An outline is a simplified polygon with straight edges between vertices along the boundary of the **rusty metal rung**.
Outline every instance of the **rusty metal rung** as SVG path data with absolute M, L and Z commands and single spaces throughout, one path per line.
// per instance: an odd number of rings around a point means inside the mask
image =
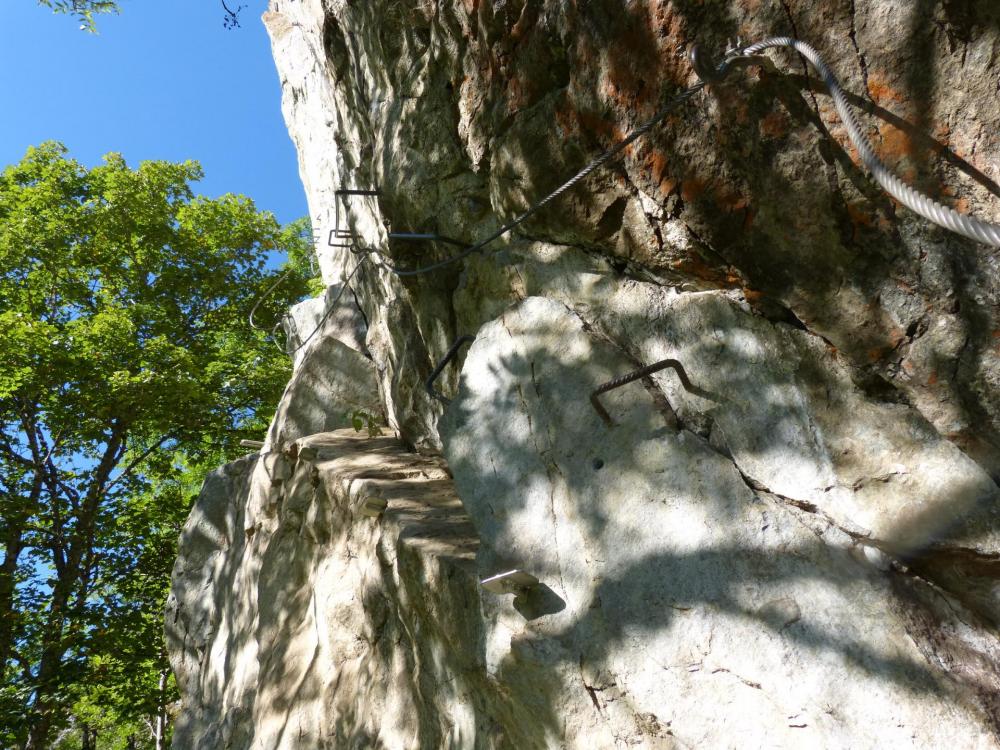
M 688 391 L 700 396 L 708 397 L 707 392 L 694 386 L 689 379 L 681 363 L 674 359 L 665 359 L 655 363 L 624 374 L 601 385 L 590 394 L 590 403 L 606 425 L 612 426 L 614 421 L 603 406 L 598 397 L 602 394 L 648 376 L 654 373 L 669 367 L 675 370 L 682 385 Z

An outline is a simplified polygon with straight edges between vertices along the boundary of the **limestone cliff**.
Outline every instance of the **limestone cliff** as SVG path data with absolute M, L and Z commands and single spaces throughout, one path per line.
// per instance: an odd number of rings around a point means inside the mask
M 685 53 L 693 41 L 721 51 L 730 37 L 796 36 L 815 46 L 843 81 L 881 157 L 911 182 L 986 220 L 1000 221 L 1000 7 L 990 0 L 843 0 L 820 4 L 796 0 L 613 0 L 273 0 L 265 17 L 282 81 L 284 109 L 308 193 L 327 295 L 297 308 L 287 326 L 297 366 L 261 453 L 223 467 L 209 478 L 182 537 L 165 628 L 183 699 L 175 748 L 999 747 L 1000 737 L 1000 253 L 934 226 L 888 199 L 861 169 L 824 88 L 796 56 L 779 52 L 696 95 L 626 152 L 487 249 L 427 274 L 401 278 L 392 272 L 445 258 L 455 246 L 389 237 L 408 231 L 472 241 L 487 236 L 619 140 L 695 79 Z M 667 358 L 671 366 L 597 397 L 603 415 L 590 403 L 593 390 L 614 377 Z M 338 429 L 353 408 L 387 419 L 382 438 Z M 436 364 L 461 334 L 476 338 L 437 379 L 438 400 L 423 387 Z M 515 568 L 538 585 L 482 585 L 480 581 Z

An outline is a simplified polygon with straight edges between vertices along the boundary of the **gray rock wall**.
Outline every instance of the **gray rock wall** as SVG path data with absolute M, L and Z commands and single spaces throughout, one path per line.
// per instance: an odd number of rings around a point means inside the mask
M 399 279 L 389 269 L 440 261 L 454 247 L 387 239 L 390 232 L 438 233 L 470 242 L 495 230 L 650 116 L 672 94 L 695 81 L 684 54 L 692 41 L 721 50 L 727 37 L 797 36 L 817 47 L 848 89 L 882 158 L 913 183 L 982 218 L 999 221 L 1000 10 L 992 1 L 639 2 L 273 0 L 265 15 L 328 284 L 350 283 L 362 311 L 343 305 L 300 353 L 260 461 L 235 464 L 208 482 L 183 538 L 166 626 L 185 705 L 174 747 L 923 747 L 1000 746 L 1000 437 L 999 252 L 940 230 L 888 200 L 859 167 L 827 95 L 794 55 L 770 53 L 775 65 L 745 70 L 700 94 L 627 150 L 621 163 L 596 173 L 486 251 L 426 275 Z M 351 405 L 383 414 L 399 440 L 330 433 Z M 515 597 L 489 593 L 477 581 L 514 567 L 535 575 L 540 585 Z M 590 392 L 615 376 L 669 357 L 675 365 L 600 396 L 607 420 L 591 406 Z M 422 384 L 455 337 L 477 337 L 436 382 L 449 406 L 429 396 Z M 295 313 L 299 335 L 332 303 L 330 294 Z M 338 222 L 357 236 L 354 252 L 324 242 Z M 368 496 L 389 504 L 379 521 L 358 514 Z M 379 196 L 336 196 L 342 188 L 380 189 Z

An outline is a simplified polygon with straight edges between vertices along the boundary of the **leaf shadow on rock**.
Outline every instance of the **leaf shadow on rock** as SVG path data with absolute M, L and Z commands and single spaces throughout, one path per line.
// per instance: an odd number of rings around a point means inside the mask
M 699 235 L 728 260 L 747 272 L 749 283 L 792 308 L 805 325 L 827 337 L 863 371 L 862 381 L 892 388 L 905 398 L 928 393 L 918 405 L 934 418 L 933 400 L 953 402 L 960 427 L 947 436 L 996 477 L 1000 477 L 1000 435 L 996 421 L 997 397 L 982 386 L 984 359 L 993 345 L 989 333 L 998 323 L 991 297 L 997 296 L 996 251 L 933 226 L 904 209 L 900 213 L 836 142 L 811 105 L 796 89 L 796 77 L 766 73 L 749 90 L 726 96 L 713 91 L 721 109 L 724 143 L 711 148 L 736 191 L 748 195 L 755 212 L 750 227 L 719 220 L 726 196 L 708 189 L 689 208 Z M 968 194 L 974 199 L 997 190 L 995 184 L 948 146 L 933 139 L 931 115 L 935 110 L 935 76 L 942 49 L 930 2 L 920 2 L 908 14 L 911 54 L 905 58 L 906 104 L 913 118 L 901 131 L 908 144 L 902 150 L 914 164 L 925 164 L 932 148 L 982 186 Z M 955 336 L 965 341 L 953 374 L 954 349 L 930 354 L 927 361 L 940 367 L 921 375 L 930 381 L 927 386 L 899 374 L 900 363 L 908 357 L 910 344 L 939 318 L 953 316 L 959 324 Z M 775 116 L 788 117 L 793 127 L 807 123 L 817 136 L 804 146 L 781 141 Z M 996 7 L 982 2 L 978 35 L 997 34 Z M 809 191 L 804 191 L 802 173 L 786 167 L 789 155 L 814 169 Z M 745 154 L 724 146 L 736 138 L 754 144 Z M 897 128 L 903 123 L 870 105 L 864 108 Z M 891 127 L 878 149 L 892 154 Z M 775 201 L 772 195 L 796 195 L 796 201 Z M 947 29 L 955 13 L 953 6 L 946 10 Z M 885 301 L 910 297 L 903 307 Z M 873 209 L 878 219 L 860 218 Z M 760 155 L 771 165 L 760 170 Z M 996 114 L 995 108 L 986 110 L 984 119 Z M 774 146 L 776 130 L 779 152 L 769 152 Z M 930 192 L 943 195 L 939 184 Z
M 897 209 L 839 145 L 817 113 L 815 76 L 792 75 L 784 64 L 780 73 L 764 71 L 757 81 L 738 73 L 728 85 L 714 87 L 635 145 L 616 188 L 614 179 L 596 176 L 562 200 L 568 219 L 550 212 L 532 219 L 526 229 L 532 236 L 607 252 L 601 233 L 613 196 L 637 188 L 655 199 L 689 236 L 694 273 L 708 273 L 708 283 L 741 286 L 790 310 L 793 321 L 825 337 L 851 359 L 861 385 L 894 400 L 920 399 L 918 406 L 940 425 L 950 418 L 932 405 L 936 400 L 952 403 L 959 428 L 947 436 L 995 476 L 1000 478 L 1000 402 L 985 384 L 984 358 L 993 344 L 990 333 L 1000 322 L 983 290 L 996 290 L 995 254 Z M 576 22 L 597 53 L 590 72 L 579 59 L 568 101 L 521 113 L 495 147 L 503 153 L 502 174 L 516 175 L 516 191 L 506 191 L 494 202 L 502 212 L 521 209 L 585 163 L 596 132 L 603 147 L 614 141 L 617 123 L 639 121 L 650 104 L 639 92 L 639 71 L 649 72 L 642 86 L 674 87 L 681 70 L 667 54 L 652 3 L 638 2 L 614 19 L 606 19 L 599 8 L 582 11 Z M 735 16 L 729 3 L 706 4 L 672 3 L 673 32 L 718 48 L 747 20 Z M 957 321 L 953 339 L 966 339 L 954 377 L 945 368 L 955 355 L 933 344 L 923 360 L 941 371 L 899 375 L 912 343 L 942 316 Z M 762 35 L 796 32 L 824 49 L 815 33 L 818 21 L 793 3 L 786 14 L 771 7 L 754 16 L 751 26 Z M 944 8 L 947 35 L 996 34 L 995 10 L 986 2 Z M 934 40 L 927 54 L 907 57 L 907 74 L 914 80 L 943 51 L 921 3 L 907 16 L 920 41 Z M 996 191 L 996 185 L 949 147 L 928 135 L 910 138 L 924 154 L 931 147 L 971 176 L 982 194 Z M 567 106 L 580 117 L 580 132 L 568 138 L 551 138 L 552 123 Z M 656 257 L 628 258 L 669 276 L 672 268 Z M 930 74 L 910 93 L 931 107 Z M 870 104 L 864 108 L 897 126 L 905 120 Z M 837 15 L 833 25 L 848 39 L 851 29 L 847 15 Z M 669 80 L 656 79 L 656 65 L 641 63 L 657 57 Z M 850 81 L 861 78 L 860 70 L 842 72 Z M 673 250 L 664 245 L 662 255 L 671 260 Z M 611 44 L 618 38 L 631 40 L 627 46 Z M 919 117 L 905 132 L 921 128 Z
M 547 654 L 536 663 L 517 649 L 498 666 L 501 678 L 545 681 L 579 660 L 603 666 L 629 642 L 666 633 L 678 626 L 679 610 L 703 607 L 737 620 L 751 621 L 820 661 L 822 654 L 834 654 L 849 667 L 912 694 L 945 697 L 947 679 L 923 659 L 890 654 L 883 643 L 868 642 L 859 632 L 839 631 L 837 616 L 820 616 L 817 602 L 802 601 L 804 615 L 780 622 L 765 605 L 804 582 L 833 590 L 846 619 L 857 597 L 889 607 L 886 577 L 854 559 L 843 549 L 830 548 L 807 533 L 795 544 L 762 543 L 752 535 L 747 515 L 764 506 L 781 528 L 800 527 L 802 512 L 757 496 L 745 486 L 732 465 L 699 436 L 662 427 L 662 417 L 637 384 L 631 394 L 612 393 L 609 411 L 618 416 L 620 426 L 608 431 L 585 400 L 591 388 L 628 368 L 628 360 L 604 345 L 580 351 L 563 328 L 521 330 L 516 312 L 503 318 L 504 334 L 496 326 L 470 348 L 459 393 L 446 416 L 446 449 L 456 482 L 484 542 L 479 553 L 480 577 L 508 566 L 521 567 L 549 584 L 568 605 L 567 610 L 535 621 L 523 648 Z M 700 524 L 719 527 L 712 544 L 697 544 L 669 525 L 663 528 L 661 545 L 642 502 L 671 505 L 696 540 Z M 754 409 L 780 413 L 789 406 L 780 399 L 769 405 L 765 390 Z M 905 642 L 908 636 L 886 611 L 884 624 Z M 761 438 L 762 451 L 781 439 L 781 428 Z M 690 464 L 669 464 L 674 450 L 694 458 Z M 490 345 L 498 347 L 489 363 L 480 358 Z M 622 529 L 623 517 L 640 528 Z M 670 445 L 664 454 L 648 447 Z M 503 345 L 507 333 L 515 344 Z

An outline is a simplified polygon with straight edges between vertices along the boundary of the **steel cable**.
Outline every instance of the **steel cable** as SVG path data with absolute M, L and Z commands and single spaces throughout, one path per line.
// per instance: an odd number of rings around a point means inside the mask
M 322 327 L 333 311 L 347 288 L 349 288 L 349 283 L 360 268 L 365 258 L 361 258 L 349 275 L 344 280 L 340 289 L 335 297 L 329 304 L 325 312 L 318 323 L 306 338 L 297 346 L 293 349 L 289 350 L 279 347 L 284 352 L 289 355 L 293 355 L 305 346 Z M 284 319 L 290 316 L 287 312 L 275 325 L 272 331 L 272 336 L 277 346 L 277 340 L 273 335 Z
M 882 188 L 894 198 L 916 213 L 934 223 L 971 239 L 996 247 L 1000 247 L 1000 225 L 979 220 L 962 214 L 938 202 L 907 184 L 889 170 L 877 156 L 867 137 L 863 132 L 837 79 L 815 49 L 806 43 L 790 37 L 772 37 L 732 52 L 718 68 L 716 76 L 707 79 L 708 82 L 725 76 L 732 64 L 746 61 L 741 58 L 754 56 L 768 49 L 783 47 L 792 48 L 806 59 L 815 69 L 831 94 L 837 112 L 844 124 L 851 142 L 857 150 L 862 162 Z M 695 50 L 692 55 L 693 62 L 698 57 Z M 702 75 L 696 63 L 694 68 Z
M 597 169 L 621 153 L 636 140 L 647 133 L 669 114 L 674 108 L 690 99 L 705 86 L 705 82 L 699 82 L 674 97 L 646 122 L 638 127 L 623 140 L 593 160 L 568 180 L 501 228 L 457 254 L 426 266 L 412 269 L 399 269 L 382 258 L 384 264 L 392 273 L 402 277 L 413 276 L 433 271 L 463 259 L 480 250 L 517 227 L 541 209 L 559 197 Z
M 263 294 L 259 296 L 251 309 L 248 318 L 250 327 L 256 330 L 265 330 L 265 328 L 257 325 L 254 320 L 254 316 L 259 307 L 284 280 L 287 277 L 291 274 L 294 269 L 290 268 L 283 273 L 279 277 Z

